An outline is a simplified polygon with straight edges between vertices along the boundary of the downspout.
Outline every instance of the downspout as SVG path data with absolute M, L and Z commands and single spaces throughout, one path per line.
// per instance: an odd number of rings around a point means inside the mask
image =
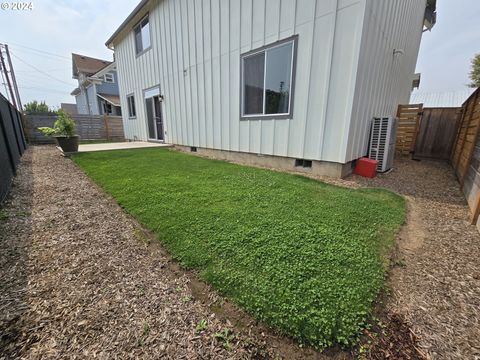
M 87 88 L 85 86 L 83 82 L 82 85 L 82 86 L 85 92 L 86 99 L 87 105 L 88 114 L 90 117 L 90 122 L 91 120 L 92 115 L 89 101 L 88 92 Z M 87 130 L 87 137 L 90 138 L 90 135 Z

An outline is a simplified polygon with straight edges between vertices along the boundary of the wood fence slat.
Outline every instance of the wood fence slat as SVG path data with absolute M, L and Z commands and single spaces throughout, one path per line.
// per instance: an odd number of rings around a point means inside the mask
M 478 102 L 479 95 L 480 91 L 476 91 L 474 97 L 472 111 L 470 112 L 470 116 L 468 122 L 468 126 L 475 125 L 473 133 L 467 131 L 465 138 L 464 145 L 467 140 L 472 142 L 466 148 L 466 162 L 464 166 L 461 171 L 461 176 L 459 180 L 462 186 L 469 167 L 467 166 L 470 162 L 473 154 L 476 141 L 478 137 L 480 126 L 478 119 L 473 118 L 474 111 Z
M 467 100 L 462 107 L 461 123 L 457 132 L 450 159 L 461 186 L 461 188 L 466 198 L 472 213 L 471 223 L 476 225 L 480 212 L 480 150 L 480 89 L 477 89 Z
M 113 137 L 117 140 L 124 140 L 123 122 L 121 117 L 115 116 L 91 115 L 73 115 L 72 117 L 76 124 L 77 132 L 81 139 L 88 140 L 108 140 Z M 38 127 L 46 126 L 51 127 L 56 119 L 56 115 L 27 115 L 25 118 L 25 126 L 27 137 L 32 143 L 53 143 L 54 139 L 45 136 L 38 131 Z
M 406 105 L 399 105 L 398 107 L 397 114 L 398 122 L 396 138 L 396 153 L 403 155 L 407 155 L 414 151 L 423 109 L 423 104 L 410 104 Z

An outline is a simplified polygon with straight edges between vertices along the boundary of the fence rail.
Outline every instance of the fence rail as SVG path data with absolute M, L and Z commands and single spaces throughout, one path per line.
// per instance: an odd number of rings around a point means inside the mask
M 73 115 L 72 117 L 76 125 L 77 134 L 84 140 L 108 140 L 124 141 L 124 134 L 122 117 L 118 116 L 92 115 Z M 40 127 L 52 127 L 56 119 L 56 115 L 28 115 L 25 117 L 26 121 L 26 129 L 27 137 L 31 143 L 41 144 L 44 143 L 52 143 L 55 141 L 50 137 L 45 136 L 37 130 Z
M 480 130 L 480 87 L 469 97 L 462 107 L 462 115 L 456 136 L 451 157 L 451 162 L 459 181 L 472 213 L 472 224 L 476 224 L 480 228 L 478 220 L 480 212 L 480 140 L 479 136 Z
M 22 115 L 4 96 L 0 94 L 0 203 L 4 200 L 10 189 L 12 178 L 16 173 L 16 169 L 20 161 L 21 157 L 26 149 L 26 143 L 22 123 Z

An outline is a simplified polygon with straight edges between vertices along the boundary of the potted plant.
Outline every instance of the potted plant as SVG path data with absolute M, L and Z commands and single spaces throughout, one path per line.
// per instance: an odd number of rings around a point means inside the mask
M 77 152 L 79 144 L 79 137 L 76 133 L 75 123 L 69 114 L 62 109 L 58 110 L 58 117 L 54 124 L 53 128 L 47 127 L 40 127 L 37 129 L 47 136 L 53 136 L 61 150 L 65 153 Z

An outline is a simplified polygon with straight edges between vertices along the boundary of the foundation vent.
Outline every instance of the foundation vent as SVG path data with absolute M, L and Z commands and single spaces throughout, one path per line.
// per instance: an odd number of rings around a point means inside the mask
M 300 159 L 296 159 L 295 162 L 295 167 L 312 168 L 312 161 L 310 160 Z

